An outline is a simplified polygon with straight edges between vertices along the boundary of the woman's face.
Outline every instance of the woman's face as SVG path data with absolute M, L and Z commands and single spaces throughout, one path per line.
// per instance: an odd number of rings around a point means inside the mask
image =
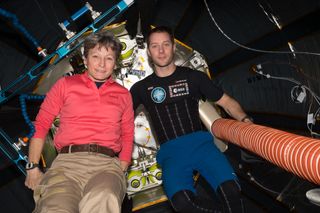
M 87 67 L 88 73 L 89 78 L 96 82 L 103 82 L 107 80 L 111 75 L 116 65 L 116 57 L 115 53 L 111 48 L 107 48 L 102 46 L 96 45 L 94 48 L 89 50 L 87 58 L 85 58 L 84 62 Z

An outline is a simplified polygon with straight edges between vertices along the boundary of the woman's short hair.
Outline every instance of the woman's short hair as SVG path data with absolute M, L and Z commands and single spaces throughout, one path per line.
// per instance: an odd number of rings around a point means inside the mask
M 92 49 L 98 45 L 99 45 L 99 48 L 104 47 L 107 49 L 110 48 L 115 52 L 116 59 L 117 61 L 119 60 L 122 48 L 122 45 L 118 38 L 111 32 L 109 31 L 100 31 L 100 32 L 93 34 L 87 37 L 84 42 L 83 47 L 83 55 L 86 59 L 88 55 L 90 49 Z

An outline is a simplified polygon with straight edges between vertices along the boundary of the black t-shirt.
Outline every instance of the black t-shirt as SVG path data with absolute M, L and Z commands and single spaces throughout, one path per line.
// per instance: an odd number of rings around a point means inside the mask
M 202 126 L 198 109 L 198 103 L 200 99 L 206 100 L 217 101 L 223 96 L 223 91 L 212 82 L 205 73 L 184 67 L 177 67 L 175 71 L 172 75 L 165 77 L 159 77 L 154 73 L 142 80 L 134 84 L 130 90 L 133 98 L 134 110 L 142 103 L 149 113 L 159 141 L 161 144 L 167 141 L 192 132 L 202 130 Z

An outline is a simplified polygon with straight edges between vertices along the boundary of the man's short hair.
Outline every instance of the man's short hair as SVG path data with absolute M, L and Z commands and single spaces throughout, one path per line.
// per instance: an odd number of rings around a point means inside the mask
M 150 36 L 154 33 L 163 33 L 161 32 L 167 33 L 170 37 L 171 42 L 174 43 L 174 34 L 171 28 L 170 28 L 166 26 L 160 26 L 156 27 L 150 30 L 147 36 L 146 40 L 148 47 L 150 43 Z

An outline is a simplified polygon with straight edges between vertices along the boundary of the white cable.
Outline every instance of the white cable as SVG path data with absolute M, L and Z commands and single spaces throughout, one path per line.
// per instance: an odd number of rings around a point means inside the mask
M 293 89 L 297 87 L 300 87 L 309 92 L 313 98 L 317 103 L 320 107 L 320 100 L 319 96 L 314 93 L 310 88 L 306 86 L 301 84 L 302 83 L 292 78 L 281 77 L 275 76 L 271 76 L 273 75 L 263 73 L 261 70 L 259 71 L 257 71 L 253 66 L 252 70 L 257 73 L 271 79 L 283 80 L 291 82 L 297 84 L 297 85 L 292 88 L 291 91 L 291 96 L 292 100 L 294 100 L 293 95 Z M 313 125 L 310 126 L 307 122 L 307 127 L 311 135 L 312 136 L 316 136 L 320 137 L 320 134 L 316 132 L 313 131 L 312 127 Z M 316 116 L 319 113 L 320 109 L 319 107 L 313 117 L 314 120 Z M 310 114 L 311 106 L 310 104 L 308 111 L 308 115 Z M 258 69 L 262 69 L 261 68 L 261 64 L 257 65 Z
M 316 118 L 320 111 L 320 106 L 315 113 L 314 116 L 314 118 Z
M 245 173 L 249 176 L 250 180 L 251 181 L 261 188 L 265 190 L 266 191 L 270 192 L 274 194 L 281 194 L 278 192 L 273 190 L 266 187 L 262 184 L 260 183 L 254 178 L 250 172 Z
M 315 133 L 312 129 L 312 124 L 310 128 L 309 124 L 307 124 L 307 127 L 310 132 L 311 136 L 314 137 L 312 136 L 316 136 L 320 137 L 320 134 L 316 132 Z
M 283 77 L 273 76 L 272 75 L 263 73 L 260 69 L 260 71 L 257 71 L 253 66 L 252 70 L 253 68 L 253 71 L 260 75 L 262 75 L 266 77 L 267 78 L 280 80 L 284 80 L 300 85 L 302 84 L 298 81 L 292 78 Z M 261 67 L 260 63 L 258 66 L 260 65 Z
M 304 101 L 302 100 L 297 100 L 298 98 L 296 97 L 297 95 L 295 95 L 294 96 L 294 91 L 297 89 L 301 88 L 303 93 L 306 94 L 306 89 L 305 89 L 300 85 L 295 85 L 297 86 L 293 86 L 291 89 L 291 97 L 292 101 L 294 101 L 296 103 L 301 103 Z M 298 94 L 298 96 L 300 95 Z
M 315 94 L 310 88 L 306 86 L 301 84 L 302 83 L 292 78 L 283 77 L 273 76 L 269 74 L 265 74 L 261 71 L 258 71 L 255 69 L 252 70 L 257 73 L 266 77 L 267 78 L 273 79 L 282 80 L 288 81 L 296 84 L 299 86 L 300 86 L 308 91 L 320 106 L 320 97 Z
M 304 85 L 301 85 L 301 87 L 305 88 L 308 92 L 309 90 L 309 92 L 316 101 L 320 107 L 320 100 L 319 96 L 318 96 L 308 87 Z
M 206 6 L 206 8 L 211 18 L 215 25 L 222 34 L 230 41 L 234 44 L 240 47 L 251 51 L 263 53 L 283 54 L 292 54 L 292 55 L 296 54 L 311 55 L 320 56 L 320 53 L 310 52 L 305 52 L 295 51 L 294 53 L 289 51 L 271 51 L 258 49 L 249 47 L 239 43 L 238 42 L 234 40 L 225 33 L 218 24 L 214 18 L 209 8 L 206 0 L 204 0 L 204 2 Z
M 312 126 L 313 126 L 312 124 L 310 129 L 308 127 L 309 131 L 311 129 L 310 134 L 312 135 L 310 136 L 317 135 L 315 136 L 320 136 L 320 134 L 319 134 L 315 132 L 313 132 Z M 316 123 L 316 119 L 318 114 L 320 110 L 320 106 L 315 113 L 313 117 L 313 118 Z
M 269 20 L 271 22 L 276 25 L 278 25 L 273 21 L 275 20 L 271 17 L 270 16 L 268 12 L 266 12 L 266 10 L 264 8 L 260 3 L 260 1 L 258 4 L 259 6 L 262 10 Z

